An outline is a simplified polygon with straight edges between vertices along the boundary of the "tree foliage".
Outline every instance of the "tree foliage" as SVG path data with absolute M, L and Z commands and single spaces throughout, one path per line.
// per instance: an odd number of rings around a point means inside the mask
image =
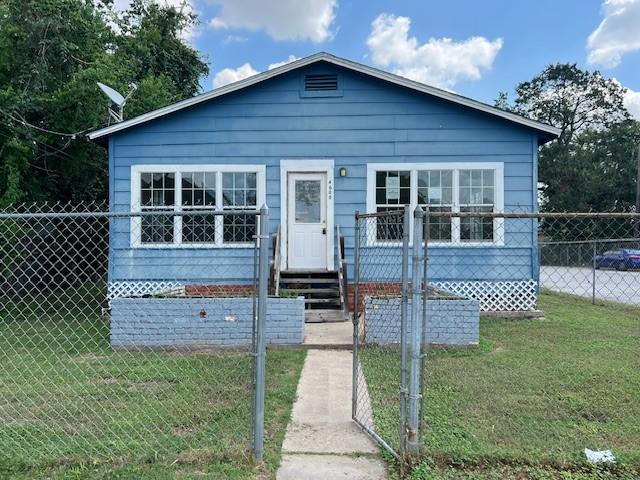
M 517 84 L 515 101 L 511 105 L 505 94 L 501 93 L 496 101 L 497 106 L 558 127 L 561 133 L 557 140 L 546 145 L 541 149 L 539 157 L 539 179 L 543 186 L 543 208 L 549 211 L 632 211 L 635 202 L 636 166 L 634 155 L 640 138 L 640 125 L 631 119 L 623 103 L 624 89 L 617 81 L 603 77 L 599 71 L 583 71 L 574 64 L 555 64 L 547 67 L 533 79 Z
M 198 20 L 172 7 L 162 7 L 148 0 L 135 0 L 127 11 L 117 14 L 113 11 L 112 0 L 3 0 L 0 4 L 0 206 L 20 201 L 70 201 L 106 199 L 107 160 L 105 149 L 86 140 L 86 132 L 106 124 L 108 102 L 96 86 L 99 80 L 125 93 L 132 82 L 140 86 L 127 105 L 125 116 L 130 117 L 198 93 L 200 79 L 208 73 L 208 67 L 201 55 L 182 40 L 181 33 Z

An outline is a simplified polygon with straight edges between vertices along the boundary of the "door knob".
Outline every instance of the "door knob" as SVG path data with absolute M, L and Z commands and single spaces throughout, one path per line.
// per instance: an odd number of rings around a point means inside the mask
M 326 228 L 323 228 L 322 232 L 324 236 L 325 234 L 326 236 L 327 230 L 326 232 Z

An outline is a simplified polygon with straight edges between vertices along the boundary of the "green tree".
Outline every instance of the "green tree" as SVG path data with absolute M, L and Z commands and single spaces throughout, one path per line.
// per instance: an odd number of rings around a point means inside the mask
M 638 124 L 631 119 L 623 103 L 624 88 L 614 80 L 605 78 L 599 71 L 583 71 L 574 64 L 557 64 L 549 66 L 529 81 L 520 83 L 516 88 L 516 99 L 510 106 L 506 94 L 501 93 L 495 105 L 513 111 L 534 119 L 560 128 L 559 139 L 541 148 L 539 158 L 539 178 L 543 185 L 543 208 L 549 211 L 587 211 L 628 210 L 634 201 L 635 169 L 633 162 L 634 145 L 638 138 Z
M 125 114 L 130 117 L 196 94 L 200 79 L 209 72 L 207 65 L 199 53 L 181 39 L 182 32 L 195 24 L 196 18 L 172 7 L 161 7 L 149 0 L 135 0 L 126 12 L 117 15 L 112 9 L 112 0 L 3 0 L 0 4 L 0 206 L 21 201 L 73 201 L 106 199 L 107 162 L 105 149 L 86 140 L 86 133 L 106 123 L 108 102 L 96 86 L 98 80 L 124 92 L 133 81 L 140 86 L 128 104 Z

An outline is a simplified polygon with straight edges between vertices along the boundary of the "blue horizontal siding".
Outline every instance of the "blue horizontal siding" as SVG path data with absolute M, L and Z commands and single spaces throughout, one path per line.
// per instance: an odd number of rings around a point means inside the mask
M 266 164 L 266 200 L 270 210 L 270 229 L 274 232 L 280 221 L 280 160 L 285 159 L 328 158 L 334 159 L 336 176 L 340 167 L 347 167 L 347 176 L 334 178 L 335 222 L 346 237 L 346 252 L 350 278 L 353 278 L 354 211 L 366 211 L 366 164 L 378 162 L 416 163 L 477 162 L 504 162 L 505 208 L 509 210 L 532 210 L 536 208 L 535 181 L 537 139 L 532 131 L 497 118 L 352 72 L 340 71 L 343 97 L 300 98 L 300 72 L 292 72 L 243 90 L 116 134 L 110 140 L 110 204 L 112 210 L 122 212 L 130 210 L 130 174 L 132 165 L 155 164 Z M 129 220 L 115 220 L 111 225 L 110 280 L 167 280 L 208 283 L 245 283 L 252 277 L 252 249 L 143 248 L 131 249 Z M 533 223 L 506 220 L 505 247 L 432 248 L 430 272 L 437 280 L 525 279 L 534 276 L 535 227 Z M 392 280 L 399 274 L 388 267 L 385 274 Z

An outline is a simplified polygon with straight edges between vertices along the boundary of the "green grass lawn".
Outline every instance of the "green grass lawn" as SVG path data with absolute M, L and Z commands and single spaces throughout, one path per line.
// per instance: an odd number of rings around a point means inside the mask
M 0 478 L 220 478 L 238 479 L 273 476 L 280 459 L 280 448 L 294 399 L 305 351 L 269 350 L 267 358 L 265 466 L 254 466 L 251 454 L 252 357 L 246 352 L 145 352 L 114 352 L 109 349 L 108 326 L 90 301 L 79 301 L 79 296 L 67 296 L 23 305 L 13 305 L 0 314 Z
M 413 471 L 412 478 L 606 478 L 606 474 L 619 478 L 640 478 L 640 310 L 611 304 L 593 305 L 588 301 L 568 296 L 542 294 L 539 307 L 546 313 L 546 320 L 508 320 L 485 318 L 481 319 L 481 340 L 478 349 L 434 349 L 429 352 L 427 368 L 428 384 L 425 405 L 425 444 L 428 458 Z M 385 439 L 397 440 L 398 396 L 397 383 L 398 352 L 387 349 L 372 348 L 363 350 L 362 365 L 369 384 L 376 427 Z M 584 447 L 592 449 L 612 449 L 622 467 L 605 472 L 585 466 Z

